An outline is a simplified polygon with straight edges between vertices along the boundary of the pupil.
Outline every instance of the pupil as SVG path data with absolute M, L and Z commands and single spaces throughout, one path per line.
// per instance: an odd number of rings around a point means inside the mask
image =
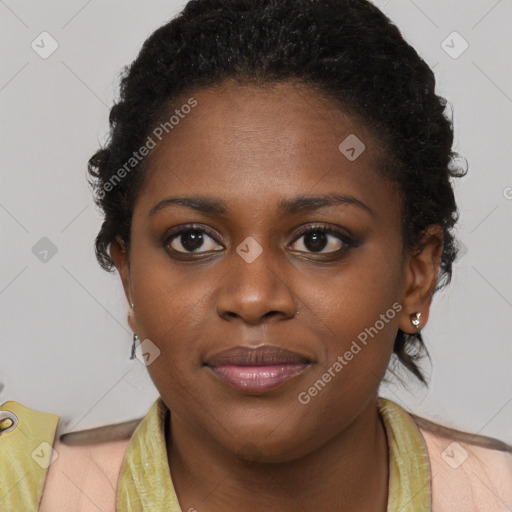
M 325 233 L 313 232 L 306 235 L 304 243 L 308 250 L 313 251 L 320 251 L 324 249 L 327 241 L 327 237 Z M 312 240 L 312 243 L 308 243 L 308 240 Z
M 197 230 L 191 230 L 186 233 L 181 235 L 181 241 L 182 245 L 185 249 L 189 251 L 193 251 L 201 247 L 203 241 L 203 237 L 201 232 Z

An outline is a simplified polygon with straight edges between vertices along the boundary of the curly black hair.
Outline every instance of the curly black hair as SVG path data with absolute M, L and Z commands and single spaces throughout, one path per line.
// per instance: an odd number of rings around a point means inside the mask
M 457 247 L 452 231 L 458 215 L 450 178 L 464 175 L 466 171 L 456 164 L 459 154 L 452 151 L 453 123 L 445 114 L 446 100 L 435 94 L 435 77 L 428 65 L 404 39 L 399 30 L 379 9 L 367 0 L 190 0 L 178 16 L 159 28 L 147 39 L 133 63 L 122 70 L 119 101 L 110 110 L 110 132 L 106 143 L 88 161 L 89 182 L 95 194 L 95 201 L 105 216 L 95 243 L 96 256 L 101 267 L 108 271 L 116 269 L 108 251 L 112 240 L 120 239 L 129 252 L 132 214 L 135 200 L 146 175 L 147 157 L 133 160 L 135 150 L 142 147 L 155 126 L 174 112 L 187 93 L 228 81 L 263 86 L 284 81 L 306 85 L 341 109 L 359 118 L 382 144 L 388 157 L 378 170 L 397 184 L 401 199 L 404 249 L 417 248 L 427 226 L 437 224 L 443 228 L 444 244 L 437 290 L 450 282 Z M 421 334 L 410 335 L 399 330 L 394 343 L 394 354 L 422 383 L 426 381 L 416 362 L 426 351 Z M 133 171 L 127 172 L 126 161 L 133 161 Z

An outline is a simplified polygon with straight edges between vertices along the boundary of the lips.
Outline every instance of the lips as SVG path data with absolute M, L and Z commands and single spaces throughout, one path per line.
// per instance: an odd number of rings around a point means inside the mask
M 229 365 L 244 366 L 260 366 L 290 364 L 306 364 L 310 362 L 307 357 L 295 352 L 272 345 L 265 345 L 255 348 L 240 346 L 225 350 L 218 353 L 207 359 L 206 364 L 211 367 Z
M 311 360 L 304 355 L 273 345 L 265 345 L 255 348 L 240 346 L 224 350 L 215 354 L 207 359 L 205 365 L 219 378 L 233 387 L 243 392 L 260 394 L 280 386 L 302 373 L 310 366 Z

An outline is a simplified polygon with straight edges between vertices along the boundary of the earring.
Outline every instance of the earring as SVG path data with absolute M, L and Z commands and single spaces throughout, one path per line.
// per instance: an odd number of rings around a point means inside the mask
M 130 302 L 130 305 L 133 310 L 134 307 L 134 303 L 132 302 Z
M 416 327 L 416 329 L 419 334 L 420 330 L 420 327 L 419 329 L 420 324 L 421 312 L 417 312 L 411 315 L 411 322 L 414 327 Z
M 133 335 L 133 339 L 131 353 L 130 359 L 135 359 L 136 343 L 139 339 L 138 335 L 135 332 Z

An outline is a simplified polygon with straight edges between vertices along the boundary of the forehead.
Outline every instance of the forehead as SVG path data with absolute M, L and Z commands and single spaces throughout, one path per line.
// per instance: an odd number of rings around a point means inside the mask
M 385 154 L 379 142 L 359 120 L 338 108 L 335 103 L 319 95 L 312 89 L 303 85 L 280 83 L 264 87 L 226 83 L 217 86 L 201 89 L 188 96 L 183 96 L 175 103 L 176 109 L 192 97 L 198 104 L 176 118 L 172 128 L 167 131 L 149 155 L 147 176 L 137 202 L 147 210 L 167 195 L 204 195 L 222 197 L 229 203 L 251 200 L 253 204 L 279 200 L 285 195 L 330 193 L 334 191 L 368 197 L 387 187 L 377 169 Z

